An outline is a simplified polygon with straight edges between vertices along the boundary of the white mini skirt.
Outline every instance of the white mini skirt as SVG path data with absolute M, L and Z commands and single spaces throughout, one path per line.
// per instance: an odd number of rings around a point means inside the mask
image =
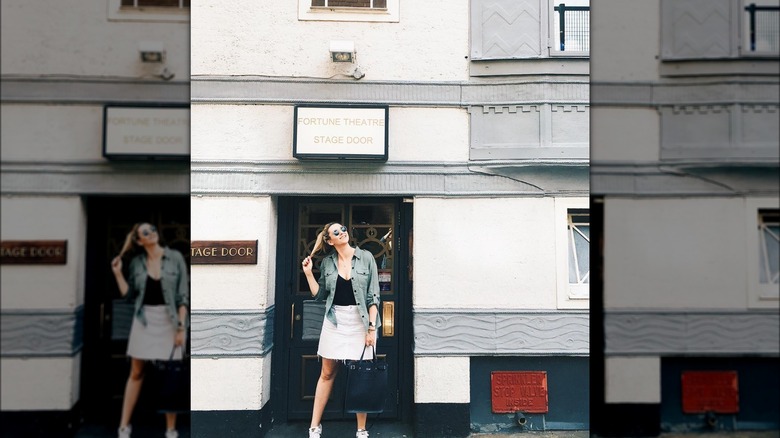
M 176 330 L 168 314 L 167 305 L 144 305 L 144 314 L 147 321 L 146 326 L 134 315 L 128 342 L 127 355 L 135 359 L 148 360 L 169 360 L 174 344 Z M 181 359 L 183 348 L 177 347 L 173 359 Z
M 356 305 L 344 306 L 333 305 L 332 308 L 336 316 L 337 324 L 335 325 L 325 316 L 319 340 L 318 355 L 324 358 L 336 360 L 359 360 L 365 346 L 366 329 Z M 364 358 L 370 358 L 372 352 L 368 349 Z

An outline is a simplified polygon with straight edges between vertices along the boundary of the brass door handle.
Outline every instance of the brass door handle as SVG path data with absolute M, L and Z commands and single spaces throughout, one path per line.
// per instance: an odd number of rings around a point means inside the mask
M 290 339 L 293 339 L 294 327 L 294 313 L 295 303 L 293 303 L 291 307 L 291 322 L 290 335 Z
M 387 301 L 382 303 L 382 337 L 394 337 L 394 301 Z

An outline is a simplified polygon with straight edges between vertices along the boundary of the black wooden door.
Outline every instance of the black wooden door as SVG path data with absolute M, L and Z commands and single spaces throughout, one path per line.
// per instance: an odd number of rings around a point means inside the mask
M 337 202 L 321 200 L 296 200 L 292 206 L 294 229 L 289 233 L 292 240 L 289 244 L 291 257 L 282 258 L 291 262 L 290 279 L 284 283 L 290 285 L 282 291 L 284 295 L 283 305 L 284 335 L 287 346 L 287 419 L 308 419 L 311 415 L 315 390 L 321 367 L 317 354 L 318 341 L 324 314 L 324 302 L 314 302 L 301 267 L 302 260 L 311 252 L 318 232 L 327 223 L 334 221 L 341 223 L 348 227 L 352 244 L 371 252 L 375 257 L 379 274 L 381 302 L 379 312 L 383 325 L 378 332 L 377 355 L 386 358 L 389 364 L 388 396 L 382 418 L 389 419 L 398 417 L 400 359 L 399 322 L 403 316 L 399 303 L 406 291 L 404 287 L 399 287 L 400 268 L 397 256 L 399 245 L 403 243 L 399 237 L 399 201 L 392 199 L 365 200 Z M 354 414 L 343 414 L 343 398 L 345 370 L 341 368 L 324 415 L 324 419 L 354 418 Z M 315 259 L 314 277 L 319 278 L 319 263 L 324 254 L 320 253 Z
M 87 216 L 87 268 L 85 285 L 84 322 L 84 339 L 81 370 L 81 399 L 86 422 L 117 425 L 130 365 L 126 352 L 132 316 L 133 304 L 121 297 L 109 264 L 119 252 L 129 231 L 135 222 L 149 222 L 159 230 L 161 244 L 180 251 L 189 265 L 190 227 L 189 196 L 97 196 L 86 198 Z M 141 396 L 133 416 L 134 422 L 152 416 L 148 421 L 161 421 L 150 399 L 154 396 L 147 387 L 142 387 Z M 124 260 L 125 271 L 129 263 L 129 255 Z

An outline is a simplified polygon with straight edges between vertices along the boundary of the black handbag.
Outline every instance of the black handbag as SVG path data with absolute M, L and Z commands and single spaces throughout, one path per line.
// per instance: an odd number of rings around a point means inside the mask
M 190 363 L 185 354 L 184 346 L 174 346 L 168 360 L 158 360 L 152 362 L 155 376 L 154 382 L 157 387 L 157 402 L 158 411 L 163 412 L 189 412 L 190 408 Z M 182 360 L 172 360 L 177 347 L 182 349 Z
M 347 372 L 346 388 L 344 400 L 344 413 L 383 413 L 386 398 L 388 374 L 388 366 L 385 360 L 377 358 L 375 350 L 372 345 L 373 359 L 363 359 L 367 347 L 364 347 L 360 360 L 346 362 Z

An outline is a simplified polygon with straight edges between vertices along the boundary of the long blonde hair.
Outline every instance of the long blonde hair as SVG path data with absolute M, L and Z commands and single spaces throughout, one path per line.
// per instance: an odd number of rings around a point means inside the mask
M 137 241 L 137 235 L 139 226 L 147 222 L 139 222 L 134 224 L 130 231 L 127 235 L 124 243 L 118 255 L 120 258 L 126 253 L 136 249 L 140 246 Z
M 325 246 L 325 242 L 330 240 L 329 228 L 333 225 L 340 222 L 330 222 L 324 226 L 317 236 L 314 247 L 310 255 L 312 259 L 318 251 L 324 250 Z

